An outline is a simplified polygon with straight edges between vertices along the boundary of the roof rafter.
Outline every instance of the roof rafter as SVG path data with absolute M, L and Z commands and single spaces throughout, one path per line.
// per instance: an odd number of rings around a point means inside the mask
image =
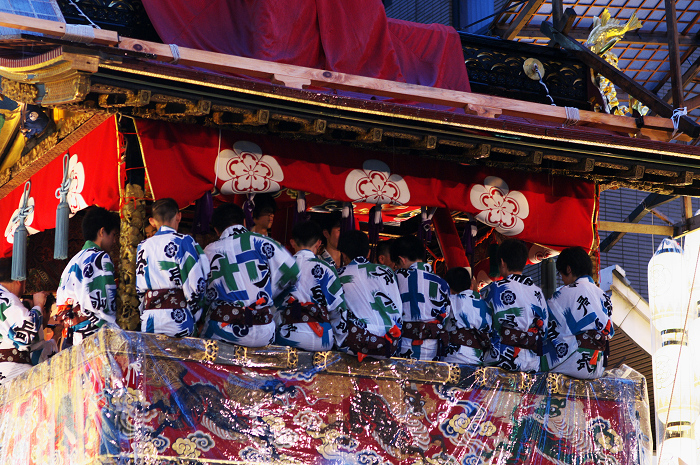
M 670 65 L 670 72 L 672 84 L 671 94 L 674 108 L 679 108 L 683 106 L 684 95 L 682 82 L 681 63 L 679 57 L 678 33 L 675 0 L 665 0 L 666 18 Z
M 513 40 L 524 26 L 528 24 L 531 18 L 545 1 L 543 0 L 529 0 L 527 4 L 523 6 L 515 18 L 510 24 L 507 30 L 503 33 L 502 38 L 506 40 Z
M 666 33 L 660 32 L 644 32 L 632 31 L 626 35 L 623 42 L 631 44 L 657 44 L 668 45 L 668 37 Z M 514 38 L 529 39 L 546 39 L 547 37 L 539 28 L 527 26 L 522 28 Z M 572 39 L 583 41 L 587 40 L 590 33 L 589 28 L 572 28 L 567 35 Z M 696 47 L 700 46 L 700 40 L 697 36 L 679 35 L 678 40 L 680 46 L 691 46 Z M 500 35 L 505 29 L 504 27 L 496 26 L 494 32 Z

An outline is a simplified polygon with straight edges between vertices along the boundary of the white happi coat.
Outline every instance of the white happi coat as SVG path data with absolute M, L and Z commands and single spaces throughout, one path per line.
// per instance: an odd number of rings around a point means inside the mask
M 116 286 L 114 276 L 114 266 L 107 252 L 103 250 L 91 241 L 86 241 L 82 250 L 73 257 L 63 271 L 56 297 L 57 306 L 66 305 L 80 306 L 79 315 L 85 316 L 89 319 L 75 326 L 74 325 L 73 345 L 79 345 L 84 338 L 95 332 L 106 323 L 114 324 L 116 319 Z
M 597 331 L 602 341 L 610 338 L 615 334 L 611 318 L 612 306 L 610 299 L 594 282 L 590 276 L 582 276 L 571 284 L 562 287 L 556 291 L 548 302 L 550 319 L 548 329 L 548 337 L 542 362 L 542 371 L 551 371 L 583 379 L 599 378 L 604 370 L 604 351 L 580 348 L 575 335 L 588 331 Z
M 0 349 L 5 350 L 9 349 L 28 353 L 30 346 L 40 338 L 43 339 L 41 308 L 37 307 L 27 310 L 18 297 L 0 284 Z M 10 361 L 2 361 L 0 365 L 0 385 L 19 375 L 33 366 L 29 363 L 21 363 Z
M 535 285 L 531 278 L 523 275 L 512 274 L 502 280 L 493 282 L 486 286 L 482 293 L 482 297 L 486 302 L 488 310 L 492 318 L 491 348 L 484 358 L 485 366 L 497 366 L 510 371 L 518 371 L 531 372 L 538 371 L 540 367 L 540 357 L 535 351 L 503 344 L 501 340 L 501 329 L 514 328 L 521 331 L 536 330 L 536 319 L 541 320 L 541 335 L 547 326 L 547 305 L 541 289 Z
M 352 320 L 357 325 L 363 327 L 376 336 L 383 337 L 395 326 L 402 328 L 401 307 L 401 298 L 393 270 L 387 266 L 371 263 L 362 256 L 354 259 L 346 266 L 339 270 L 339 274 L 343 287 L 348 308 L 348 320 Z M 353 352 L 348 350 L 352 355 L 358 355 Z
M 396 270 L 398 285 L 402 301 L 402 316 L 404 327 L 410 322 L 436 322 L 443 325 L 444 320 L 450 312 L 450 292 L 448 284 L 440 277 L 432 272 L 430 265 L 422 262 L 415 262 L 407 269 Z M 437 339 L 428 339 L 421 341 L 415 341 L 407 337 L 402 337 L 399 355 L 402 357 L 423 360 L 437 360 L 439 344 Z
M 209 271 L 209 262 L 201 248 L 191 236 L 177 233 L 173 228 L 162 226 L 155 235 L 141 242 L 137 247 L 136 280 L 137 293 L 140 299 L 141 319 L 141 331 L 179 337 L 189 336 L 193 334 L 195 324 L 201 316 Z M 145 309 L 145 295 L 148 290 L 178 289 L 182 289 L 187 305 L 183 308 L 169 308 Z
M 293 256 L 277 242 L 266 236 L 251 232 L 241 225 L 234 225 L 225 229 L 219 240 L 210 244 L 205 248 L 205 252 L 211 263 L 211 278 L 207 292 L 207 300 L 210 304 L 222 301 L 241 307 L 268 307 L 273 305 L 273 300 L 298 280 L 299 269 Z M 260 347 L 273 343 L 275 336 L 275 322 L 258 325 L 232 325 L 211 320 L 209 315 L 205 321 L 203 337 L 227 341 L 249 347 Z
M 339 347 L 344 342 L 346 331 L 347 307 L 342 285 L 334 267 L 323 260 L 318 258 L 309 250 L 300 250 L 294 257 L 299 268 L 299 279 L 291 291 L 291 296 L 301 303 L 312 303 L 327 308 L 329 315 L 330 323 L 321 323 L 319 329 L 323 331 L 323 335 L 319 337 L 309 324 L 305 323 L 283 324 L 278 324 L 276 343 L 299 348 L 310 351 L 324 351 L 331 350 L 336 342 Z
M 471 290 L 466 290 L 460 293 L 450 295 L 451 309 L 452 310 L 446 321 L 448 330 L 455 328 L 460 329 L 470 329 L 482 332 L 486 334 L 490 334 L 492 321 L 485 302 L 481 297 L 479 293 Z M 479 365 L 483 365 L 484 350 L 477 348 L 473 348 L 466 345 L 456 345 L 450 344 L 445 355 L 439 360 L 451 363 Z

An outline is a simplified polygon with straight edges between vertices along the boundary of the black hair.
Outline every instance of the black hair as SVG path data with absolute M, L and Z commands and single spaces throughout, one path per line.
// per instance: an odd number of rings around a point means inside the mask
M 119 229 L 120 225 L 120 219 L 117 213 L 108 211 L 104 208 L 96 206 L 92 206 L 87 209 L 82 222 L 82 231 L 84 240 L 88 240 L 92 241 L 96 240 L 100 229 L 104 228 L 105 233 L 109 234 Z
M 0 258 L 0 282 L 12 282 L 11 276 L 12 262 L 12 257 L 6 257 L 4 258 Z
M 322 239 L 323 235 L 322 234 L 321 227 L 315 221 L 304 221 L 306 222 L 299 223 L 294 226 L 292 230 L 292 237 L 298 246 L 303 247 L 312 247 L 317 241 Z
M 269 213 L 274 214 L 277 210 L 277 205 L 275 200 L 270 193 L 262 193 L 260 194 L 256 194 L 253 199 L 254 205 L 253 214 L 253 218 L 257 218 L 264 214 Z
M 498 263 L 500 264 L 501 258 L 505 263 L 509 271 L 513 271 L 522 272 L 527 262 L 528 256 L 528 250 L 526 244 L 522 241 L 518 239 L 506 239 L 499 245 L 498 252 Z
M 329 233 L 333 229 L 337 227 L 341 227 L 342 223 L 342 215 L 340 211 L 331 211 L 333 212 L 323 214 L 319 216 L 319 223 L 323 231 L 328 231 Z
M 366 233 L 358 230 L 349 230 L 340 234 L 338 241 L 338 250 L 346 255 L 351 259 L 358 257 L 366 257 L 368 254 L 370 249 L 369 244 L 369 239 Z
M 211 225 L 220 233 L 230 226 L 243 224 L 245 216 L 242 208 L 234 203 L 223 203 L 216 208 L 212 214 Z
M 567 267 L 571 267 L 571 272 L 576 278 L 587 275 L 592 276 L 593 272 L 593 266 L 591 258 L 585 250 L 581 247 L 571 247 L 563 250 L 557 258 L 556 263 L 557 272 L 567 274 Z
M 451 290 L 456 293 L 460 293 L 465 290 L 470 289 L 471 285 L 471 276 L 469 272 L 466 268 L 462 267 L 454 267 L 449 269 L 446 273 L 444 277 L 445 280 L 448 284 Z
M 388 240 L 381 241 L 377 244 L 376 249 L 376 255 L 378 256 L 388 254 L 390 255 L 390 248 L 394 241 L 394 239 L 386 239 Z
M 152 205 L 152 217 L 156 220 L 161 223 L 169 222 L 171 220 L 176 216 L 179 211 L 178 205 L 174 199 L 170 198 L 163 198 L 155 201 Z
M 399 257 L 405 257 L 410 261 L 425 260 L 425 248 L 423 242 L 418 237 L 411 235 L 407 235 L 396 238 L 390 248 L 391 259 L 395 263 L 399 263 Z

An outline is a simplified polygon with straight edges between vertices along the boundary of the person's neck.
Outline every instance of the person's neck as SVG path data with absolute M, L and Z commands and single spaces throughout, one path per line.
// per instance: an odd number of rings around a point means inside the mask
M 326 250 L 334 261 L 337 263 L 340 263 L 341 256 L 341 252 L 337 249 L 327 245 Z
M 16 296 L 20 297 L 20 293 L 21 286 L 18 281 L 12 281 L 8 282 L 0 282 L 0 285 Z
M 259 227 L 254 225 L 250 230 L 252 232 L 264 235 L 268 235 L 269 230 L 267 229 L 269 228 Z

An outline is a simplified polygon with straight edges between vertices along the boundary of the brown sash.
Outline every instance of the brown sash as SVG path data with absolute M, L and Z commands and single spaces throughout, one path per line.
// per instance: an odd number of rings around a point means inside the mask
M 181 308 L 183 309 L 187 307 L 187 302 L 183 290 L 180 288 L 174 288 L 170 289 L 147 290 L 144 299 L 144 307 L 146 310 L 165 309 L 174 309 Z
M 430 322 L 412 321 L 404 322 L 402 330 L 402 336 L 415 341 L 434 339 L 440 340 L 440 341 L 445 347 L 449 341 L 449 334 L 444 327 L 444 325 L 435 321 Z
M 397 326 L 392 327 L 388 334 L 383 336 L 379 336 L 360 326 L 348 320 L 348 334 L 346 338 L 345 344 L 353 353 L 357 354 L 360 361 L 367 355 L 390 358 L 398 349 L 401 336 L 401 332 Z
M 31 364 L 30 355 L 29 351 L 21 351 L 15 348 L 10 349 L 0 349 L 0 362 L 12 362 L 26 364 Z
M 490 347 L 489 337 L 487 333 L 473 329 L 459 328 L 449 333 L 450 343 L 454 345 L 465 346 L 475 349 L 485 350 Z
M 608 336 L 599 331 L 595 330 L 588 330 L 590 331 L 585 331 L 576 335 L 576 339 L 580 348 L 591 350 L 606 350 L 606 343 L 608 339 Z
M 522 331 L 514 328 L 506 327 L 502 326 L 500 330 L 501 341 L 503 344 L 530 350 L 539 353 L 541 345 L 541 336 L 539 332 Z
M 314 303 L 302 303 L 296 300 L 287 303 L 287 307 L 281 313 L 283 324 L 293 324 L 314 322 L 325 323 L 330 322 L 329 312 L 325 306 L 320 306 Z
M 212 306 L 210 317 L 211 320 L 226 324 L 252 326 L 255 325 L 266 325 L 273 321 L 273 316 L 269 306 L 256 308 L 253 306 L 244 307 L 236 306 L 228 302 L 216 301 Z

